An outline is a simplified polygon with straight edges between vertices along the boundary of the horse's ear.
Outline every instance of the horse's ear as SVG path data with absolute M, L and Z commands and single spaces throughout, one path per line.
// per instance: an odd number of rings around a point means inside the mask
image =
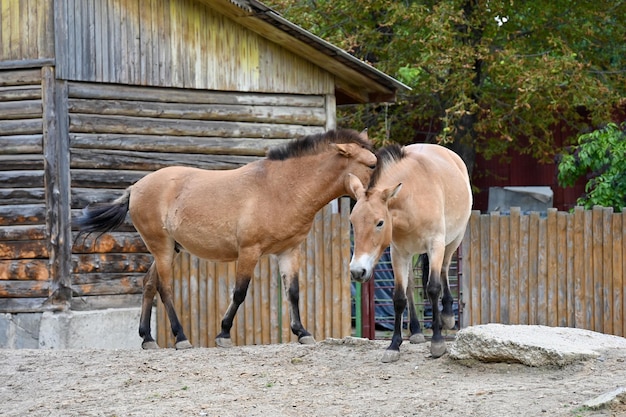
M 359 136 L 363 139 L 369 142 L 368 129 L 369 128 L 366 128 L 360 132 Z
M 358 200 L 364 196 L 365 190 L 363 185 L 358 177 L 348 172 L 348 176 L 346 179 L 347 184 L 346 184 L 345 188 L 353 199 Z
M 337 148 L 337 153 L 338 151 L 339 155 L 346 157 L 351 157 L 352 155 L 348 146 L 348 144 L 332 144 Z
M 402 187 L 403 183 L 399 183 L 399 184 L 392 188 L 389 188 L 384 191 L 382 195 L 382 198 L 385 203 L 394 198 L 399 192 Z

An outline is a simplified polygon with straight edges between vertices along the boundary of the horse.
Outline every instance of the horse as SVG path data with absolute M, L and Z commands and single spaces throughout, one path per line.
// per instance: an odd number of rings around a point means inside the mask
M 216 338 L 217 347 L 232 347 L 230 332 L 236 312 L 245 299 L 254 268 L 261 256 L 269 254 L 277 258 L 284 291 L 289 302 L 290 324 L 291 330 L 302 344 L 314 344 L 316 339 L 301 324 L 299 305 L 299 262 L 300 246 L 309 232 L 317 212 L 332 200 L 349 193 L 349 185 L 353 177 L 367 184 L 377 161 L 366 131 L 360 132 L 348 129 L 340 129 L 302 137 L 270 149 L 265 157 L 233 170 L 209 170 L 179 166 L 166 167 L 146 175 L 125 190 L 122 196 L 112 202 L 87 205 L 74 223 L 80 234 L 112 231 L 124 222 L 128 211 L 132 222 L 154 259 L 144 279 L 139 334 L 143 338 L 142 349 L 155 349 L 159 347 L 151 334 L 150 322 L 153 299 L 158 292 L 166 310 L 178 350 L 193 347 L 185 335 L 174 308 L 172 286 L 172 264 L 178 252 L 185 251 L 200 258 L 216 261 L 237 261 L 235 283 L 230 304 L 221 321 L 221 331 Z
M 367 282 L 372 276 L 374 267 L 385 249 L 390 246 L 392 265 L 394 276 L 394 330 L 391 342 L 382 359 L 383 363 L 399 360 L 399 349 L 402 342 L 402 317 L 409 297 L 409 327 L 412 344 L 425 341 L 415 310 L 412 293 L 413 285 L 410 274 L 413 255 L 421 254 L 426 271 L 423 277 L 424 287 L 433 309 L 433 332 L 430 349 L 431 354 L 435 359 L 446 353 L 446 345 L 441 332 L 442 328 L 453 329 L 455 322 L 452 307 L 453 300 L 448 283 L 448 272 L 452 256 L 462 241 L 471 214 L 472 196 L 467 167 L 459 156 L 445 147 L 434 144 L 414 144 L 403 147 L 393 144 L 379 150 L 376 154 L 378 162 L 367 188 L 355 177 L 350 177 L 350 188 L 357 201 L 350 216 L 354 234 L 354 249 L 350 264 L 351 278 L 359 282 Z M 438 303 L 442 290 L 443 283 L 442 312 L 439 311 Z

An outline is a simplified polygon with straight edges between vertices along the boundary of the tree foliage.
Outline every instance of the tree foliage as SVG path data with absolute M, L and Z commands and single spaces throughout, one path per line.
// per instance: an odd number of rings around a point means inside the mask
M 580 136 L 577 145 L 567 148 L 560 158 L 558 165 L 558 182 L 564 186 L 573 186 L 578 179 L 583 177 L 587 178 L 584 195 L 578 199 L 577 204 L 589 208 L 598 205 L 614 208 L 621 211 L 626 205 L 626 122 L 620 126 L 614 123 L 610 123 L 605 127 Z
M 436 1 L 394 0 L 269 0 L 268 3 L 287 18 L 409 85 L 413 90 L 403 94 L 394 105 L 368 105 L 343 110 L 340 121 L 346 125 L 370 127 L 370 135 L 382 141 L 389 139 L 403 143 L 422 141 L 452 142 L 466 148 L 470 164 L 474 152 L 480 152 L 487 157 L 502 155 L 510 148 L 532 155 L 541 160 L 552 160 L 561 145 L 554 136 L 555 128 L 574 133 L 568 139 L 571 144 L 578 132 L 610 121 L 615 110 L 626 103 L 626 1 L 572 2 L 568 0 L 544 0 L 529 2 L 509 0 L 458 0 Z

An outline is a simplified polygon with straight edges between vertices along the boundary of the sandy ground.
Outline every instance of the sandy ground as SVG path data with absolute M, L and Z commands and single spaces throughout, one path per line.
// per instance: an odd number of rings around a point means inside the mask
M 601 358 L 559 368 L 533 368 L 515 364 L 469 362 L 461 363 L 446 356 L 435 360 L 428 354 L 428 343 L 420 345 L 403 344 L 401 358 L 397 363 L 383 364 L 379 362 L 387 341 L 369 341 L 349 339 L 321 341 L 311 347 L 295 344 L 183 350 L 164 349 L 155 351 L 125 350 L 0 350 L 0 416 L 382 416 L 569 416 L 573 417 L 626 416 L 626 403 L 596 411 L 583 408 L 583 402 L 626 384 L 626 352 L 615 352 Z

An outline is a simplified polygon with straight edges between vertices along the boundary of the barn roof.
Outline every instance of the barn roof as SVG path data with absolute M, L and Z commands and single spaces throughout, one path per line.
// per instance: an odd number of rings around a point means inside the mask
M 320 66 L 336 77 L 336 88 L 337 104 L 384 102 L 395 101 L 397 92 L 411 90 L 408 86 L 351 55 L 338 47 L 322 39 L 282 17 L 278 12 L 256 0 L 200 0 L 205 3 L 225 14 L 239 24 L 280 45 L 291 52 Z

